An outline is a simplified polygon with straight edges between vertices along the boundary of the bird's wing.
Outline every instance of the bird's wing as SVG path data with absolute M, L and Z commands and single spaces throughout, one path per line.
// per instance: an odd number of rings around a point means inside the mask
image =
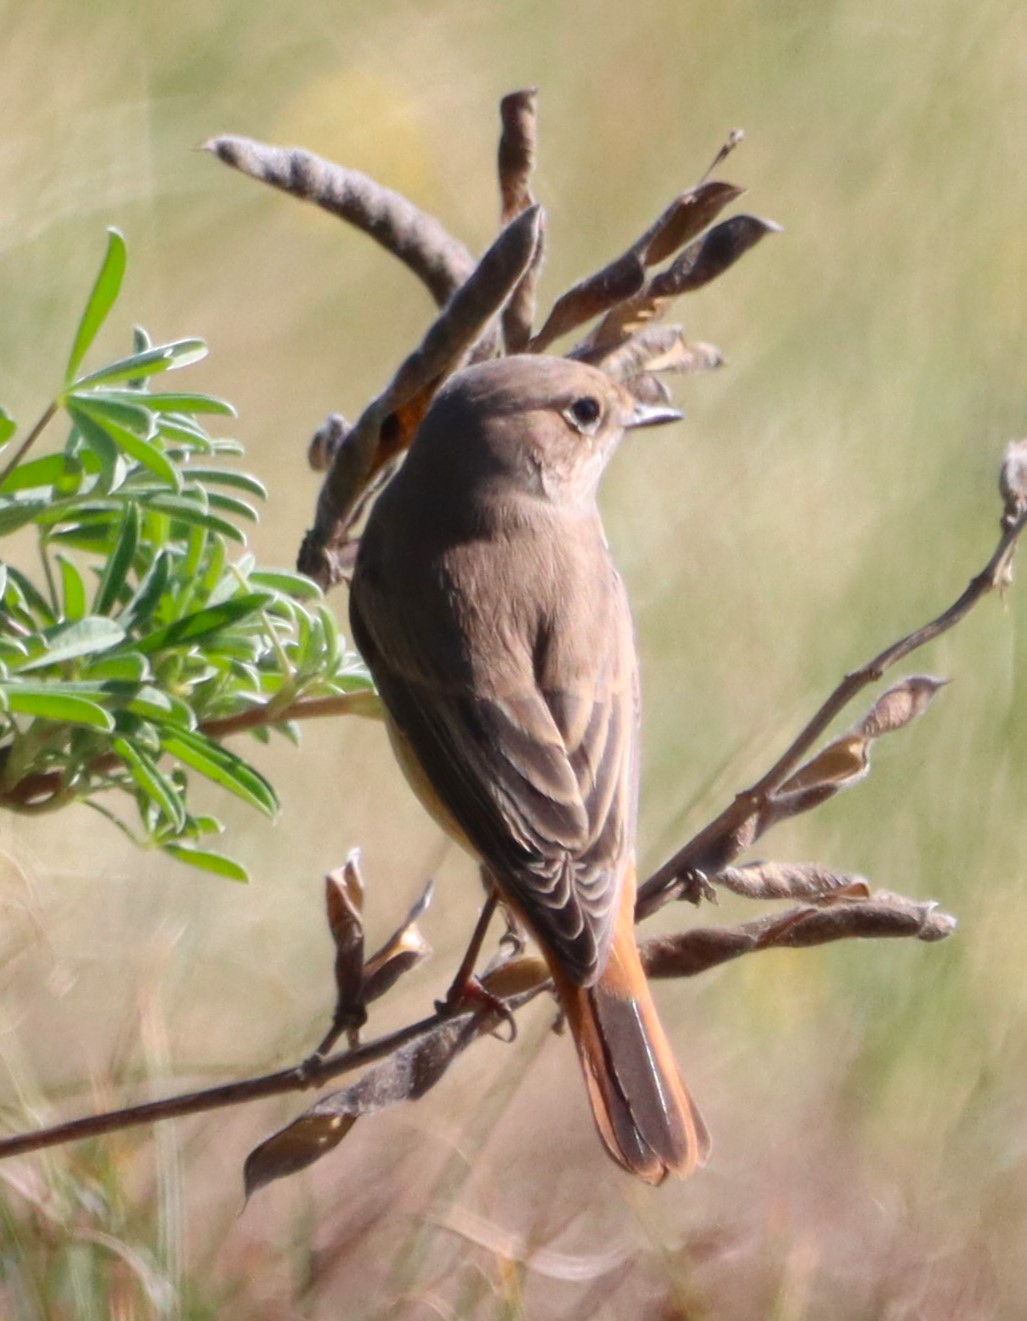
M 445 809 L 542 943 L 572 980 L 587 984 L 601 971 L 614 924 L 623 869 L 634 835 L 637 732 L 637 682 L 630 619 L 622 587 L 612 567 L 607 621 L 591 620 L 588 664 L 571 666 L 573 684 L 553 686 L 561 668 L 551 664 L 553 648 L 574 646 L 561 619 L 532 639 L 489 634 L 493 659 L 498 648 L 505 680 L 489 694 L 462 673 L 474 662 L 475 633 L 424 591 L 382 611 L 373 575 L 357 575 L 350 603 L 354 637 L 371 670 L 394 726 Z

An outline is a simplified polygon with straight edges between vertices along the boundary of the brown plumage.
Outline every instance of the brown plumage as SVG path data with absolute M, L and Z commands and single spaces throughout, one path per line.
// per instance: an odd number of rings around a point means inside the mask
M 690 1173 L 707 1156 L 709 1137 L 680 1077 L 641 968 L 633 930 L 638 764 L 638 673 L 628 600 L 606 546 L 595 498 L 601 471 L 625 428 L 674 419 L 673 410 L 640 406 L 619 385 L 590 366 L 564 359 L 525 355 L 481 364 L 454 375 L 435 399 L 404 464 L 373 508 L 357 557 L 350 607 L 353 635 L 379 686 L 396 752 L 416 792 L 441 825 L 485 864 L 503 901 L 526 923 L 547 959 L 575 1040 L 599 1134 L 615 1161 L 650 1182 Z

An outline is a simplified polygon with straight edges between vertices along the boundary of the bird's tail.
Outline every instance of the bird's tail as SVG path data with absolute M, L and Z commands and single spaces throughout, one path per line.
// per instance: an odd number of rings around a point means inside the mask
M 622 1167 L 652 1184 L 660 1184 L 669 1172 L 685 1178 L 705 1162 L 711 1146 L 708 1131 L 680 1076 L 672 1049 L 657 1015 L 635 941 L 633 920 L 634 884 L 625 884 L 619 917 L 607 963 L 596 984 L 581 988 L 556 974 L 555 982 L 578 1052 L 596 1125 L 607 1151 Z

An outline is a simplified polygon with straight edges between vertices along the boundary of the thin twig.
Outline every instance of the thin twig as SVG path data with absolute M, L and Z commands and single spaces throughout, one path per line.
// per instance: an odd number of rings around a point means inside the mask
M 846 938 L 904 937 L 930 941 L 945 938 L 956 925 L 932 904 L 919 904 L 899 896 L 879 894 L 867 900 L 822 907 L 806 905 L 790 912 L 762 917 L 733 928 L 701 929 L 643 942 L 641 953 L 648 976 L 667 978 L 697 975 L 748 952 L 820 944 Z M 482 1034 L 491 1029 L 503 1014 L 485 1004 L 484 1009 L 457 1015 L 444 1008 L 407 1027 L 357 1047 L 320 1059 L 313 1057 L 296 1066 L 251 1078 L 81 1118 L 0 1140 L 0 1159 L 157 1121 L 205 1112 L 285 1093 L 310 1089 L 394 1054 L 416 1040 L 451 1031 L 455 1022 L 477 1020 Z M 519 985 L 502 1003 L 512 1013 L 550 986 L 543 970 L 533 985 Z M 488 980 L 489 989 L 495 992 L 501 983 Z
M 374 719 L 380 718 L 381 710 L 378 696 L 368 689 L 358 692 L 303 699 L 277 710 L 269 703 L 249 709 L 236 715 L 212 720 L 200 724 L 199 732 L 211 738 L 222 739 L 235 734 L 297 721 L 343 715 L 353 715 Z M 27 775 L 0 791 L 0 806 L 16 811 L 36 812 L 48 809 L 54 796 L 64 789 L 63 772 L 55 770 Z M 93 777 L 108 774 L 123 764 L 115 753 L 106 753 L 96 758 L 80 770 L 80 775 Z
M 501 222 L 504 227 L 535 203 L 529 180 L 534 168 L 537 138 L 536 89 L 532 88 L 515 92 L 503 97 L 500 104 L 502 130 L 498 152 L 498 167 L 501 203 Z M 502 329 L 504 348 L 507 355 L 525 352 L 530 341 L 535 313 L 537 280 L 541 266 L 544 244 L 540 235 L 534 258 L 513 292 L 502 314 Z
M 77 1119 L 28 1133 L 0 1140 L 0 1159 L 161 1120 L 223 1108 L 270 1096 L 321 1086 L 326 1082 L 391 1054 L 413 1040 L 429 1032 L 439 1024 L 440 1014 L 436 1014 L 357 1048 L 264 1075 Z
M 473 271 L 475 263 L 467 249 L 447 232 L 439 221 L 402 196 L 359 171 L 345 168 L 302 149 L 273 147 L 245 137 L 224 134 L 203 144 L 202 149 L 212 152 L 221 161 L 254 178 L 314 204 L 356 226 L 405 264 L 427 287 L 440 307 Z
M 58 404 L 55 400 L 49 404 L 47 408 L 15 451 L 0 471 L 0 485 L 18 465 L 52 419 L 58 410 Z
M 986 566 L 975 576 L 954 603 L 934 619 L 894 643 L 858 669 L 846 675 L 783 754 L 756 784 L 738 794 L 735 800 L 682 847 L 639 888 L 635 917 L 640 921 L 661 906 L 683 882 L 695 875 L 715 873 L 738 853 L 730 853 L 731 843 L 748 821 L 756 817 L 776 790 L 782 786 L 832 721 L 859 691 L 880 679 L 889 668 L 957 624 L 985 596 L 1003 583 L 1018 539 L 1027 523 L 1026 511 L 1010 526 L 1005 528 Z

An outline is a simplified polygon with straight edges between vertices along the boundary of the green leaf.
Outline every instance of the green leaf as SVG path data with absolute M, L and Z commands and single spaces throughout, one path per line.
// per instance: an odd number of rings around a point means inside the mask
M 190 705 L 181 699 L 150 685 L 140 687 L 130 701 L 126 703 L 126 710 L 145 719 L 159 720 L 166 724 L 170 722 L 190 731 L 196 727 L 196 718 Z
M 151 410 L 162 413 L 205 414 L 215 414 L 236 417 L 236 411 L 230 403 L 217 397 L 195 392 L 148 392 L 142 395 L 135 391 L 104 390 L 103 397 L 112 401 L 143 403 Z
M 167 588 L 172 572 L 173 558 L 169 551 L 161 550 L 142 579 L 134 595 L 125 606 L 119 617 L 119 621 L 127 630 L 131 631 L 147 627 Z
M 172 733 L 161 731 L 161 744 L 166 752 L 267 815 L 272 816 L 278 811 L 278 801 L 273 788 L 261 774 L 235 754 L 214 741 L 197 732 L 177 730 Z
M 65 406 L 68 410 L 83 409 L 104 427 L 109 422 L 146 440 L 156 434 L 155 414 L 143 404 L 146 396 L 137 391 L 127 391 L 118 398 L 109 393 L 98 391 L 80 392 L 76 390 L 66 395 Z
M 113 543 L 113 536 L 110 529 L 109 519 L 97 518 L 77 521 L 50 534 L 47 540 L 51 543 L 66 545 L 97 556 L 107 556 Z
M 125 763 L 138 787 L 158 808 L 177 831 L 181 831 L 186 824 L 186 813 L 181 796 L 170 779 L 161 772 L 155 761 L 125 738 L 120 737 L 113 740 L 113 750 Z
M 8 710 L 12 712 L 62 723 L 80 724 L 108 731 L 114 730 L 114 719 L 102 706 L 85 698 L 53 692 L 50 685 L 24 685 L 16 683 L 9 683 L 1 686 Z
M 10 499 L 0 498 L 0 535 L 6 535 L 31 522 L 50 505 L 50 500 L 37 498 L 19 498 L 15 497 Z
M 140 378 L 171 369 L 188 365 L 204 358 L 208 351 L 205 342 L 198 338 L 190 338 L 150 348 L 119 360 L 95 372 L 74 381 L 75 388 L 79 389 L 103 383 Z M 71 383 L 71 375 L 65 381 Z
M 177 521 L 205 528 L 237 543 L 245 544 L 245 534 L 233 524 L 223 518 L 210 514 L 204 506 L 184 496 L 158 494 L 145 500 L 146 507 L 166 514 Z
M 5 444 L 14 434 L 16 430 L 16 423 L 4 407 L 0 404 L 0 445 Z
M 207 433 L 194 419 L 182 414 L 175 415 L 157 412 L 157 424 L 159 433 L 164 439 L 189 453 L 200 453 L 206 456 L 212 455 L 216 452 L 214 443 Z
M 314 613 L 318 616 L 324 631 L 326 649 L 325 662 L 325 669 L 330 673 L 335 672 L 342 660 L 342 645 L 335 616 L 325 604 L 318 602 L 314 608 Z
M 101 429 L 119 449 L 138 463 L 142 464 L 175 490 L 181 487 L 181 478 L 177 469 L 162 451 L 147 439 L 121 422 L 112 410 L 78 396 L 70 396 L 67 406 L 68 411 L 94 448 L 93 435 L 88 428 Z M 153 420 L 146 410 L 139 408 L 138 413 L 147 419 Z
M 139 684 L 150 677 L 150 667 L 147 659 L 137 652 L 123 652 L 113 655 L 100 657 L 89 665 L 85 673 L 89 680 L 99 682 L 110 680 L 118 680 Z
M 127 464 L 121 451 L 106 429 L 83 411 L 69 408 L 69 413 L 83 439 L 98 462 L 99 468 L 96 491 L 108 495 L 122 485 L 127 474 Z
M 179 861 L 200 869 L 237 881 L 249 882 L 249 874 L 242 866 L 224 855 L 175 842 L 169 842 L 163 845 L 164 851 Z
M 259 516 L 256 510 L 250 504 L 235 497 L 218 492 L 210 491 L 208 495 L 209 506 L 236 518 L 240 518 L 252 521 L 259 521 Z
M 0 490 L 7 493 L 38 488 L 52 488 L 59 483 L 65 483 L 69 474 L 77 474 L 77 481 L 81 481 L 81 464 L 70 455 L 63 453 L 49 455 L 20 464 L 10 472 L 0 485 Z
M 50 604 L 32 581 L 22 571 L 11 564 L 8 568 L 9 586 L 16 590 L 25 609 L 34 618 L 35 628 L 49 628 L 58 622 Z
M 47 631 L 41 638 L 27 640 L 33 651 L 32 658 L 27 662 L 17 667 L 19 673 L 59 663 L 82 656 L 102 651 L 116 645 L 124 639 L 124 629 L 115 621 L 105 617 L 87 616 L 81 619 Z M 41 654 L 36 654 L 41 647 Z
M 95 283 L 89 297 L 77 330 L 65 374 L 65 385 L 72 381 L 83 359 L 118 295 L 124 274 L 126 262 L 126 249 L 123 237 L 118 230 L 109 227 L 107 250 Z
M 185 477 L 204 486 L 221 485 L 243 490 L 262 500 L 266 500 L 268 495 L 267 489 L 263 483 L 249 473 L 226 469 L 202 466 L 189 463 L 183 468 Z
M 95 615 L 109 615 L 118 601 L 132 567 L 139 539 L 139 507 L 133 502 L 128 502 L 125 507 L 120 533 L 114 548 L 106 563 L 93 604 Z
M 74 563 L 59 553 L 55 555 L 61 577 L 64 620 L 69 622 L 80 620 L 86 614 L 87 602 L 85 587 L 82 577 Z
M 262 609 L 269 599 L 267 593 L 249 593 L 211 607 L 205 607 L 145 636 L 137 644 L 139 650 L 146 654 L 167 648 L 194 643 L 215 633 Z
M 248 580 L 252 586 L 265 588 L 298 600 L 311 599 L 320 599 L 323 594 L 319 586 L 311 579 L 303 574 L 286 570 L 276 570 L 260 569 L 252 572 Z

